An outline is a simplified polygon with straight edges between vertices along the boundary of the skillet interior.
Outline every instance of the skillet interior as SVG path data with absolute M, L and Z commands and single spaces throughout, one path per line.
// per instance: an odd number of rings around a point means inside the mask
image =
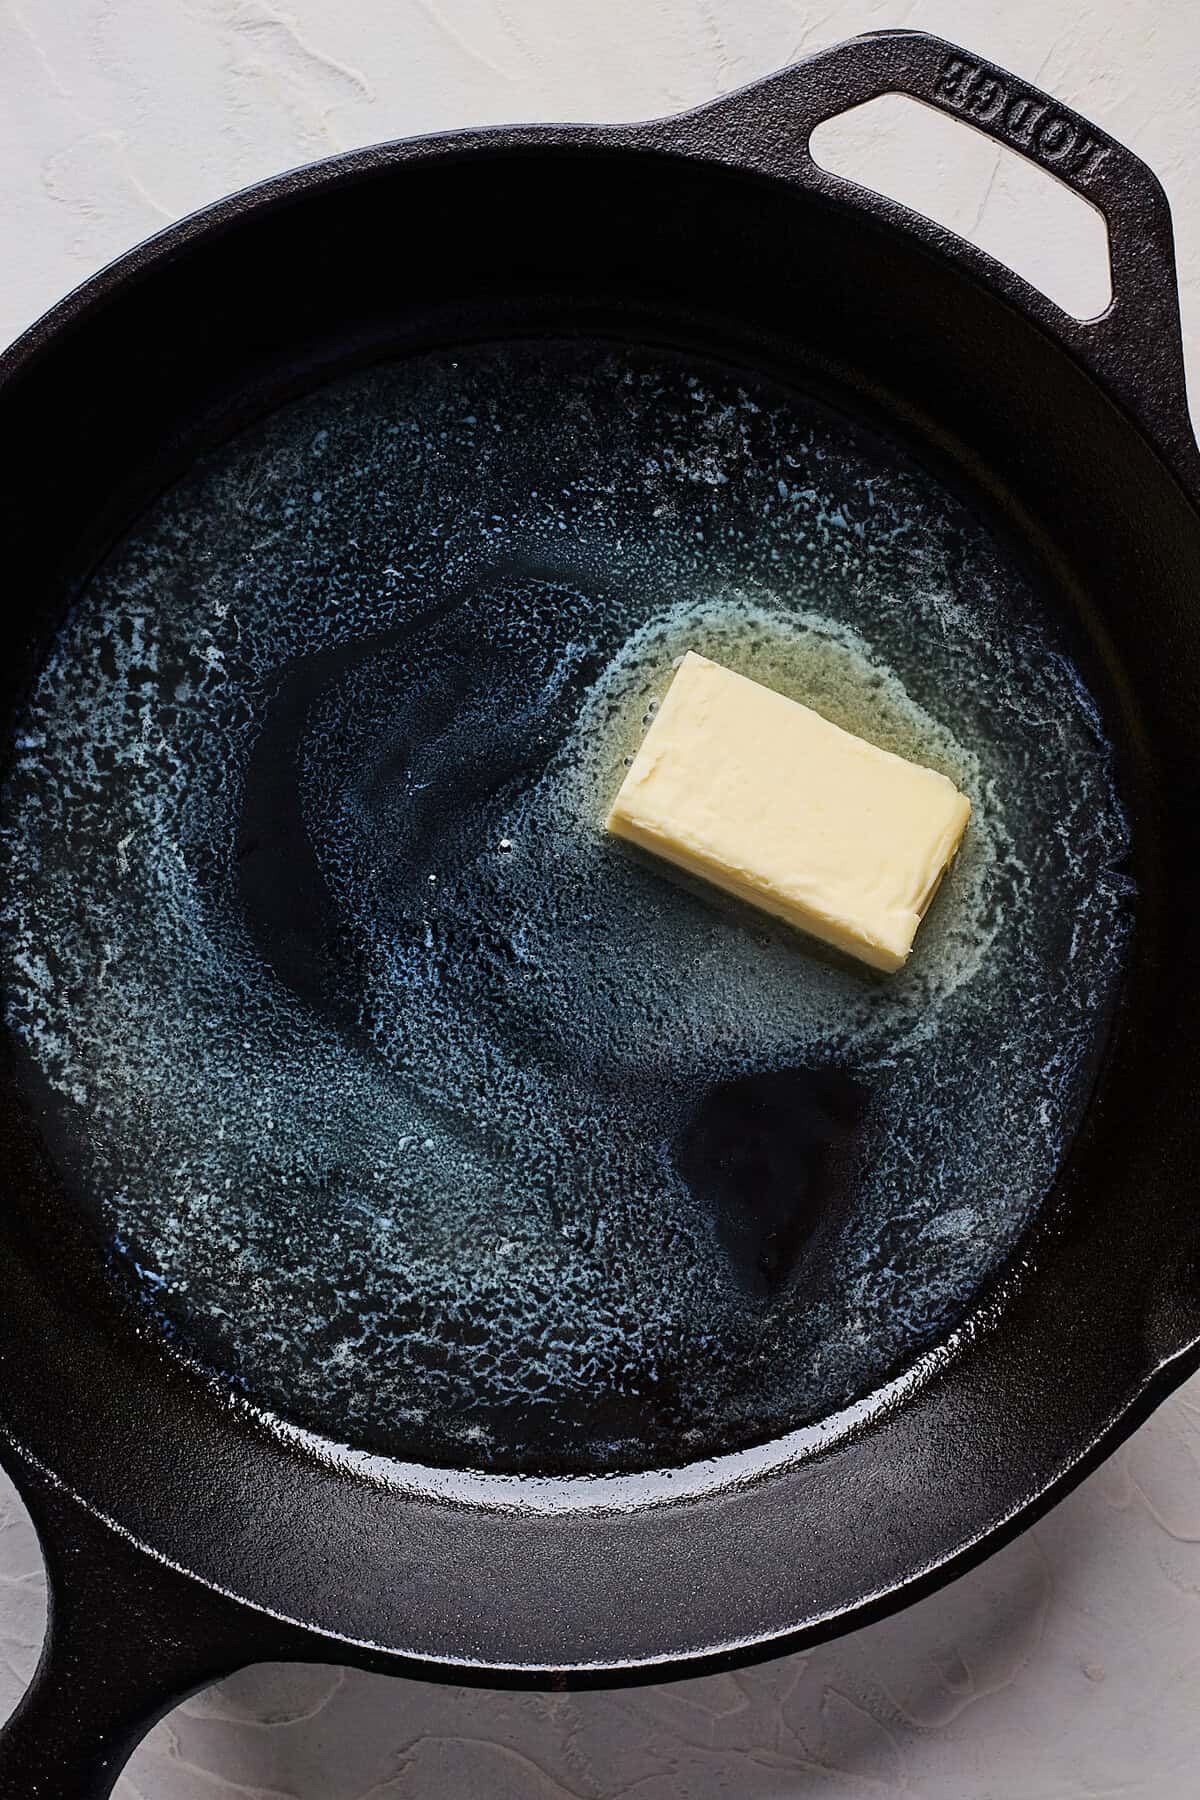
M 1194 1011 L 1186 1002 L 1193 809 L 1195 632 L 1185 604 L 1198 570 L 1191 509 L 1135 431 L 1036 329 L 977 285 L 891 232 L 768 183 L 670 162 L 574 153 L 535 159 L 519 151 L 506 158 L 455 159 L 403 171 L 403 242 L 395 234 L 398 173 L 385 155 L 335 178 L 341 191 L 286 195 L 251 233 L 232 216 L 210 241 L 144 273 L 138 286 L 93 311 L 5 394 L 5 432 L 25 449 L 9 507 L 15 594 L 10 699 L 23 694 L 74 584 L 149 495 L 201 448 L 280 399 L 345 366 L 407 348 L 526 333 L 588 332 L 691 345 L 786 376 L 906 435 L 951 483 L 983 495 L 1075 632 L 1086 677 L 1112 722 L 1140 905 L 1126 1002 L 1103 1088 L 1063 1178 L 1060 1223 L 1005 1313 L 1004 1331 L 963 1346 L 894 1419 L 845 1444 L 840 1457 L 907 1463 L 912 1517 L 873 1575 L 930 1562 L 1030 1493 L 1138 1387 L 1191 1299 L 1194 1240 L 1183 1205 L 1188 1147 L 1177 1134 Z M 309 1453 L 214 1405 L 114 1300 L 85 1234 L 63 1229 L 63 1205 L 27 1105 L 14 1097 L 4 1128 L 26 1201 L 6 1216 L 17 1325 L 76 1318 L 62 1415 L 41 1435 L 54 1462 L 96 1503 L 115 1502 L 125 1522 L 194 1565 L 186 1504 L 150 1507 L 133 1470 L 155 1467 L 169 1483 L 223 1442 L 257 1474 L 269 1514 L 272 1472 L 291 1481 L 303 1532 L 305 1482 L 330 1480 Z M 752 1546 L 769 1547 L 768 1506 L 761 1506 L 725 1625 L 659 1608 L 659 1624 L 631 1621 L 631 1640 L 710 1643 L 799 1617 L 796 1593 L 766 1595 Z M 527 1654 L 572 1660 L 598 1639 L 608 1573 L 580 1582 L 578 1612 L 515 1631 Z M 1035 1417 L 1016 1442 L 1004 1482 L 986 1478 L 978 1450 L 1006 1439 L 1014 1381 L 1040 1366 L 1036 1330 L 1060 1369 L 1080 1361 L 1061 1393 L 1027 1384 Z M 393 1572 L 392 1595 L 363 1593 L 349 1633 L 414 1643 L 419 1600 Z M 239 1589 L 245 1540 L 228 1520 L 205 1540 L 203 1573 Z M 849 1475 L 833 1455 L 805 1464 L 812 1532 L 836 1524 L 825 1500 Z M 17 1331 L 12 1410 L 17 1430 L 37 1387 L 40 1338 Z M 352 1554 L 355 1482 L 335 1480 L 323 1510 L 332 1541 Z M 832 1558 L 817 1605 L 874 1578 Z M 124 1397 L 148 1383 L 164 1395 L 153 1421 L 131 1417 Z M 911 1499 L 940 1476 L 947 1481 L 936 1520 Z M 320 1617 L 322 1594 L 286 1592 L 274 1601 Z M 532 1524 L 519 1588 L 536 1607 Z M 571 1537 L 571 1555 L 594 1555 L 598 1522 Z M 1114 1297 L 1106 1273 L 1120 1253 L 1129 1277 Z M 77 1429 L 97 1405 L 112 1435 Z M 937 1407 L 949 1407 L 950 1436 L 927 1429 Z M 1144 1227 L 1131 1245 L 1126 1220 L 1136 1202 Z M 181 1432 L 193 1449 L 157 1457 Z M 437 1655 L 439 1625 L 431 1623 L 423 1651 Z M 640 1536 L 627 1531 L 625 1554 L 638 1561 Z
M 356 375 L 277 415 L 185 480 L 112 556 L 81 598 L 23 718 L 4 811 L 9 1014 L 53 1156 L 154 1327 L 269 1410 L 339 1441 L 420 1461 L 539 1473 L 673 1465 L 777 1436 L 859 1399 L 948 1333 L 1003 1265 L 1053 1181 L 1097 1070 L 1132 923 L 1126 832 L 1102 727 L 1021 564 L 918 464 L 796 395 L 694 356 L 572 339 L 462 347 Z M 973 830 L 902 977 L 885 981 L 679 884 L 605 840 L 600 821 L 676 656 L 695 644 L 958 781 L 975 805 Z

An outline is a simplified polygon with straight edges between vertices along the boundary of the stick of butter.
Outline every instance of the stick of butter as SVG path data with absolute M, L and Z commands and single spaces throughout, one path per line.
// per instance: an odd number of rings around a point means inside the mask
M 684 657 L 619 791 L 607 821 L 608 830 L 882 970 L 893 972 L 904 966 L 918 926 L 965 832 L 971 805 L 946 776 L 886 752 L 832 724 L 807 707 L 691 651 Z

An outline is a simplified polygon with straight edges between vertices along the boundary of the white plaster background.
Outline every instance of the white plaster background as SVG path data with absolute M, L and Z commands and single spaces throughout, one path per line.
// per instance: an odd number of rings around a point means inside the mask
M 186 1704 L 153 1732 L 118 1789 L 120 1800 L 608 1800 L 775 1800 L 808 1795 L 865 1800 L 1189 1800 L 1200 1791 L 1200 1380 L 1167 1404 L 1110 1463 L 1039 1525 L 968 1578 L 894 1619 L 831 1645 L 745 1673 L 627 1692 L 561 1697 L 477 1693 L 315 1668 L 257 1668 Z M 1163 177 L 1175 209 L 1193 386 L 1200 363 L 1200 11 L 1184 0 L 598 0 L 90 0 L 0 0 L 0 340 L 8 340 L 77 280 L 168 220 L 281 168 L 377 139 L 446 127 L 520 119 L 640 117 L 691 106 L 855 31 L 905 23 L 936 29 L 1053 91 L 1139 151 Z M 959 156 L 936 131 L 919 133 L 907 159 L 913 182 L 939 188 L 945 221 L 1071 292 L 1081 239 L 1027 202 L 1025 186 L 986 145 Z M 45 1607 L 39 1555 L 22 1508 L 0 1476 L 0 1710 L 11 1705 L 34 1667 Z M 874 126 L 848 133 L 861 167 L 904 168 L 907 157 Z

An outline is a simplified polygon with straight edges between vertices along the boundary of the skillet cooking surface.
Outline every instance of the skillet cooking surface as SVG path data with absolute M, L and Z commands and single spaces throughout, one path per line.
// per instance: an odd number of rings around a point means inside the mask
M 265 1408 L 340 1442 L 455 1468 L 591 1471 L 664 1466 L 773 1437 L 844 1406 L 944 1339 L 1004 1263 L 1051 1185 L 1094 1078 L 1128 942 L 1133 900 L 1108 744 L 1044 593 L 986 524 L 894 445 L 766 380 L 695 357 L 566 339 L 431 354 L 353 375 L 283 409 L 198 465 L 117 547 L 79 600 L 28 705 L 2 809 L 8 1007 L 56 1163 L 137 1300 L 165 1337 Z M 962 784 L 976 808 L 966 845 L 900 977 L 879 978 L 676 880 L 605 839 L 599 822 L 674 658 L 694 645 Z

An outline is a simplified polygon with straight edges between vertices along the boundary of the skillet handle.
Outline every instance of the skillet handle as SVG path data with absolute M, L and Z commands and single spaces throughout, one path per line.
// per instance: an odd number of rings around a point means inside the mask
M 933 246 L 997 280 L 1078 357 L 1186 474 L 1200 469 L 1187 403 L 1173 231 L 1168 200 L 1154 172 L 1127 148 L 1051 96 L 943 39 L 917 31 L 885 31 L 845 41 L 767 79 L 672 121 L 675 144 L 796 181 L 844 202 L 849 192 L 865 210 L 902 222 Z M 933 222 L 821 168 L 810 156 L 809 137 L 817 125 L 865 102 L 893 93 L 904 94 L 958 119 L 1045 168 L 1100 211 L 1108 224 L 1112 302 L 1099 318 L 1080 322 L 991 257 Z
M 33 1681 L 0 1735 L 0 1800 L 107 1800 L 129 1756 L 150 1726 L 187 1695 L 251 1662 L 287 1657 L 292 1651 L 285 1629 L 161 1564 L 127 1542 L 24 1463 L 5 1454 L 34 1522 L 45 1557 L 49 1589 L 49 1612 L 45 1644 Z

